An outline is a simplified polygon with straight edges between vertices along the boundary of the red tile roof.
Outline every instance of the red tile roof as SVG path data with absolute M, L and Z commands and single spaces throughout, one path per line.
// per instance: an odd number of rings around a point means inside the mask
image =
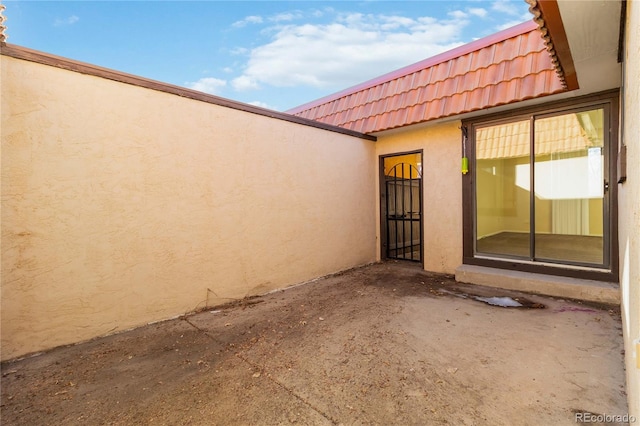
M 291 114 L 302 117 L 364 133 L 370 133 L 428 121 L 556 93 L 564 91 L 563 83 L 554 66 L 535 21 L 527 22 L 385 75 L 329 96 L 287 111 Z
M 546 47 L 551 57 L 552 62 L 564 86 L 569 90 L 574 90 L 579 88 L 575 67 L 564 27 L 556 1 L 552 1 L 524 0 L 530 5 L 529 10 L 534 16 L 533 21 L 537 23 Z

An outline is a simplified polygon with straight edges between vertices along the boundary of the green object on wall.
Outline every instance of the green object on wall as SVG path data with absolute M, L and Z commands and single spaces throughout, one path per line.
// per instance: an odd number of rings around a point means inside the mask
M 468 168 L 468 158 L 466 157 L 462 157 L 462 165 L 461 170 L 463 174 L 464 174 L 468 173 L 469 169 Z

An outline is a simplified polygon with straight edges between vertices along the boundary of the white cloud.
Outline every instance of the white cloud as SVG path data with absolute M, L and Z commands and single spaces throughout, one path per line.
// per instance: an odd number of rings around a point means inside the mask
M 227 83 L 225 80 L 210 77 L 202 78 L 195 82 L 189 82 L 185 83 L 185 86 L 191 89 L 211 94 L 218 94 L 221 88 L 225 87 Z
M 255 89 L 259 87 L 258 82 L 254 77 L 245 74 L 232 80 L 231 84 L 236 90 L 243 91 L 251 89 Z
M 355 84 L 456 47 L 460 44 L 462 30 L 470 22 L 457 13 L 450 19 L 439 21 L 430 17 L 409 18 L 401 16 L 379 16 L 352 13 L 339 15 L 335 22 L 322 25 L 287 25 L 276 28 L 271 41 L 249 51 L 247 64 L 242 75 L 232 81 L 232 86 L 239 90 L 258 88 L 262 84 L 280 87 L 290 87 L 301 85 L 323 88 L 341 88 Z
M 80 19 L 77 15 L 73 15 L 66 18 L 62 19 L 59 18 L 55 20 L 53 25 L 57 27 L 64 26 L 72 25 L 79 21 Z
M 249 104 L 255 106 L 268 109 L 275 109 L 275 108 L 266 103 L 259 101 L 252 101 L 254 102 L 249 102 Z
M 269 21 L 274 22 L 286 22 L 293 21 L 293 20 L 301 18 L 303 16 L 301 12 L 288 12 L 290 13 L 285 13 L 277 14 L 269 18 Z
M 454 10 L 456 11 L 449 12 L 448 15 L 456 19 L 463 19 L 467 17 L 468 16 L 467 13 L 464 12 L 460 10 Z
M 487 16 L 488 14 L 487 10 L 482 8 L 470 8 L 469 10 L 468 8 L 468 13 L 475 16 L 483 18 Z
M 497 31 L 501 31 L 512 27 L 522 23 L 524 21 L 520 20 L 512 20 L 499 25 L 495 27 Z
M 492 3 L 492 10 L 508 15 L 509 17 L 507 21 L 496 26 L 495 29 L 499 31 L 532 19 L 532 15 L 528 10 L 528 5 L 523 2 L 516 2 L 508 0 L 497 0 Z
M 389 31 L 411 25 L 414 21 L 410 18 L 403 17 L 397 16 L 382 16 L 381 19 L 380 29 L 384 31 Z
M 230 50 L 230 54 L 235 55 L 244 55 L 249 53 L 250 51 L 250 50 L 244 47 L 237 47 Z
M 311 16 L 316 17 L 314 18 L 319 18 L 323 16 L 326 13 L 321 10 L 315 10 L 311 12 Z M 331 8 L 326 8 L 325 11 L 329 13 L 330 13 L 334 10 Z
M 496 11 L 511 15 L 519 15 L 520 13 L 519 5 L 512 1 L 506 0 L 497 0 L 492 5 L 492 9 Z
M 263 22 L 263 18 L 260 16 L 251 15 L 253 16 L 248 16 L 243 19 L 244 20 L 237 21 L 232 24 L 232 26 L 236 28 L 240 28 L 244 27 L 249 24 L 259 24 Z

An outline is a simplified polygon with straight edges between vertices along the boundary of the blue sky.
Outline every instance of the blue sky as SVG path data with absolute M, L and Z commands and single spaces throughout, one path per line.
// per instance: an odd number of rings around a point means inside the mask
M 6 33 L 10 43 L 164 82 L 186 87 L 251 104 L 282 111 L 349 87 L 530 19 L 525 0 L 473 1 L 135 1 L 5 1 Z

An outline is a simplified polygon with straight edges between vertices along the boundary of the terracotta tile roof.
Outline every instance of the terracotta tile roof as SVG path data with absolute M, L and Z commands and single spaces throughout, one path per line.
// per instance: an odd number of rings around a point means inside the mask
M 536 0 L 524 0 L 530 5 L 529 10 L 533 16 L 533 20 L 538 26 L 545 45 L 551 57 L 551 60 L 564 87 L 569 90 L 574 90 L 579 87 L 574 64 L 567 38 L 558 7 L 557 2 L 543 2 Z
M 530 21 L 385 75 L 343 91 L 287 111 L 291 114 L 302 117 L 364 133 L 370 133 L 418 123 L 561 92 L 565 90 L 548 53 L 536 23 Z
M 0 43 L 2 43 L 6 42 L 7 37 L 5 33 L 6 27 L 4 23 L 6 19 L 3 14 L 3 13 L 6 8 L 4 5 L 0 4 Z

